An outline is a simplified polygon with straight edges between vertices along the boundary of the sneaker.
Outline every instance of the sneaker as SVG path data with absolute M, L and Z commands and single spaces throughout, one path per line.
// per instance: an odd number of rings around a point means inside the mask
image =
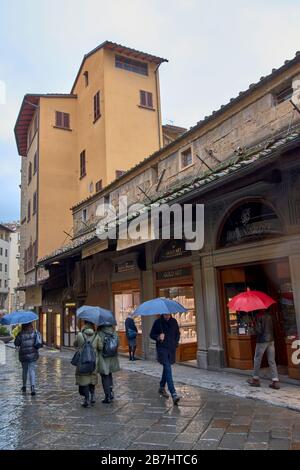
M 179 396 L 175 393 L 176 394 L 172 395 L 173 403 L 174 405 L 178 405 L 179 399 L 180 401 L 180 396 Z
M 260 387 L 260 381 L 259 379 L 251 378 L 247 380 L 247 383 L 252 386 L 255 387 Z
M 23 386 L 21 389 L 22 394 L 23 393 L 26 393 L 26 386 Z
M 280 389 L 279 381 L 272 381 L 272 383 L 268 386 L 273 389 L 278 390 Z
M 159 388 L 158 393 L 162 396 L 167 399 L 168 397 L 169 399 L 169 395 L 165 389 L 166 388 L 161 388 L 163 387 Z
M 36 394 L 35 387 L 33 386 L 31 386 L 31 396 L 35 396 Z

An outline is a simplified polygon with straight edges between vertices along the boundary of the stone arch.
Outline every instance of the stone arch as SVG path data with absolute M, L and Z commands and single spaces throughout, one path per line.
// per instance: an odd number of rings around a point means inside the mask
M 284 233 L 284 226 L 283 219 L 278 210 L 272 203 L 261 197 L 245 197 L 240 199 L 231 205 L 223 216 L 216 235 L 215 242 L 216 248 L 223 248 L 229 245 L 236 245 L 248 242 L 279 236 Z

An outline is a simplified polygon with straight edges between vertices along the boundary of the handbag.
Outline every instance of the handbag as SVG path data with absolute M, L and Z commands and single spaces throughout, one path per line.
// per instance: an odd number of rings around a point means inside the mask
M 80 351 L 78 351 L 80 350 L 76 351 L 71 360 L 71 363 L 72 365 L 77 367 L 80 361 Z

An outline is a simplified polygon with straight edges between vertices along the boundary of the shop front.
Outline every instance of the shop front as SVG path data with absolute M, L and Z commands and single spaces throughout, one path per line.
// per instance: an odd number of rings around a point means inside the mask
M 68 347 L 73 347 L 76 336 L 80 330 L 81 326 L 76 317 L 76 302 L 69 302 L 64 304 L 63 325 L 63 346 Z
M 120 341 L 119 352 L 128 353 L 128 344 L 125 329 L 125 321 L 129 314 L 133 312 L 141 302 L 141 289 L 140 274 L 137 261 L 138 254 L 134 253 L 133 254 L 121 257 L 114 261 L 114 271 L 112 277 L 112 284 L 111 284 L 113 300 L 113 307 L 117 324 L 117 328 L 119 335 Z M 140 357 L 143 355 L 142 336 L 142 326 L 141 317 L 137 316 L 134 320 L 138 330 L 136 355 Z
M 174 316 L 178 322 L 180 330 L 180 343 L 177 349 L 176 358 L 177 362 L 183 362 L 197 359 L 197 339 L 196 320 L 195 301 L 192 265 L 182 264 L 183 258 L 189 257 L 190 253 L 185 250 L 185 242 L 182 240 L 173 240 L 168 242 L 160 249 L 156 259 L 155 270 L 155 285 L 157 297 L 164 297 L 175 300 L 187 308 L 188 312 L 181 314 L 175 314 Z
M 285 243 L 276 240 L 276 236 L 283 234 L 279 219 L 273 210 L 264 203 L 254 202 L 248 202 L 240 206 L 232 212 L 226 221 L 221 232 L 220 243 L 222 252 L 219 257 L 227 261 L 226 265 L 218 267 L 218 274 L 221 310 L 221 319 L 225 348 L 225 361 L 228 367 L 245 370 L 252 370 L 256 342 L 255 327 L 255 318 L 258 312 L 236 312 L 228 308 L 228 303 L 231 298 L 248 288 L 264 292 L 271 296 L 276 302 L 269 310 L 273 318 L 274 338 L 276 354 L 276 361 L 280 374 L 300 379 L 299 368 L 291 362 L 291 344 L 297 337 L 297 327 L 296 310 L 294 298 L 295 294 L 292 279 L 289 254 L 290 245 L 285 239 Z M 267 359 L 265 354 L 262 363 L 262 369 L 268 366 Z M 255 242 L 252 246 L 247 243 Z M 276 252 L 278 257 L 273 257 Z
M 62 289 L 55 289 L 51 290 L 43 290 L 43 299 L 42 306 L 40 309 L 40 329 L 43 338 L 43 342 L 49 346 L 55 348 L 60 349 L 62 345 L 62 311 L 63 313 L 62 304 Z

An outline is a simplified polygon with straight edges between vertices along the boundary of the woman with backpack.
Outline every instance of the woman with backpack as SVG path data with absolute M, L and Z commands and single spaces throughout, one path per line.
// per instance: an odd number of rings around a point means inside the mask
M 83 396 L 84 400 L 82 406 L 86 408 L 95 404 L 95 386 L 98 382 L 97 373 L 98 351 L 99 345 L 99 338 L 97 334 L 94 330 L 94 325 L 86 320 L 82 329 L 78 334 L 74 343 L 74 347 L 78 348 L 82 359 L 86 355 L 90 356 L 87 359 L 91 362 L 85 362 L 85 364 L 78 363 L 75 374 L 76 379 L 76 383 L 79 387 L 79 395 Z M 85 366 L 85 371 L 83 366 Z
M 22 373 L 23 385 L 21 389 L 22 393 L 26 393 L 27 379 L 29 375 L 31 390 L 31 395 L 34 396 L 36 395 L 35 386 L 35 381 L 36 375 L 35 371 L 36 367 L 36 363 L 39 357 L 38 349 L 42 346 L 40 337 L 40 333 L 34 329 L 32 323 L 30 323 L 21 325 L 21 331 L 17 335 L 14 342 L 15 346 L 19 349 L 19 360 L 22 365 Z
M 99 349 L 98 372 L 100 373 L 105 397 L 102 401 L 102 403 L 108 404 L 114 399 L 113 386 L 113 381 L 112 374 L 120 370 L 120 368 L 117 351 L 119 343 L 119 339 L 117 334 L 113 326 L 98 326 Z
M 138 331 L 134 321 L 132 313 L 126 318 L 125 323 L 125 328 L 129 351 L 129 361 L 135 361 L 136 341 Z

